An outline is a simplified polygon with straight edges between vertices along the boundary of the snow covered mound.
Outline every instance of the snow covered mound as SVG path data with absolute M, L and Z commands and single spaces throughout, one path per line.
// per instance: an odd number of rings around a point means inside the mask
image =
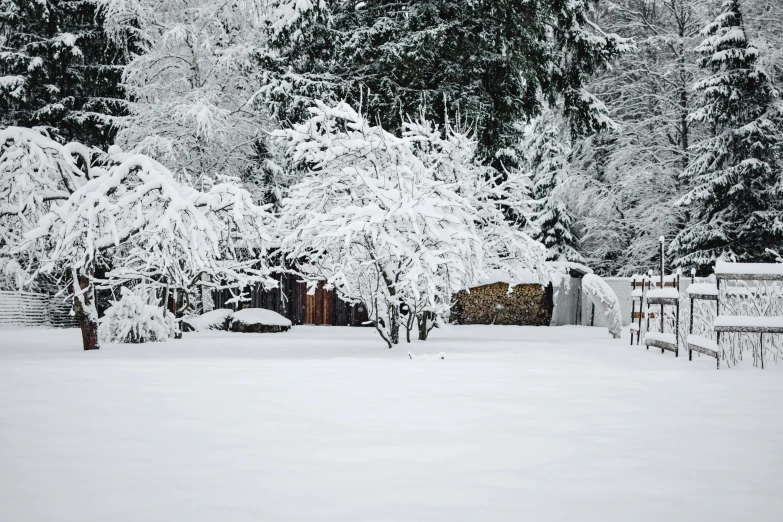
M 595 274 L 586 274 L 582 280 L 582 285 L 584 290 L 595 305 L 597 311 L 604 316 L 605 323 L 614 338 L 619 338 L 622 327 L 622 315 L 619 301 L 614 291 L 605 281 Z
M 274 311 L 260 308 L 248 308 L 234 313 L 232 318 L 231 327 L 231 331 L 249 333 L 253 332 L 257 333 L 276 332 L 287 331 L 292 325 L 291 321 Z
M 186 317 L 182 322 L 194 331 L 223 330 L 228 330 L 230 324 L 233 316 L 233 311 L 230 309 L 217 309 L 198 316 Z
M 138 295 L 126 287 L 121 287 L 121 299 L 112 303 L 99 323 L 98 334 L 101 341 L 109 343 L 138 343 L 166 341 L 178 332 L 173 315 L 169 312 Z

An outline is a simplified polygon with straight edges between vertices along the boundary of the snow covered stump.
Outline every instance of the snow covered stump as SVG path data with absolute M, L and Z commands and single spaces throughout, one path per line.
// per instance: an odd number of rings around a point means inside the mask
M 271 310 L 256 308 L 249 308 L 234 313 L 231 321 L 230 330 L 235 332 L 248 333 L 274 333 L 288 331 L 292 325 L 291 321 L 279 314 Z

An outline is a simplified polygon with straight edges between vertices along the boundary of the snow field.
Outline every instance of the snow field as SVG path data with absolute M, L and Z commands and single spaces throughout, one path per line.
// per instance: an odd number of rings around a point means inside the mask
M 464 326 L 439 329 L 430 340 L 383 349 L 371 328 L 297 327 L 283 334 L 186 333 L 183 341 L 138 345 L 106 345 L 96 352 L 82 352 L 78 330 L 5 330 L 0 337 L 0 520 L 21 521 L 371 521 L 619 521 L 778 520 L 783 504 L 783 417 L 778 400 L 783 390 L 780 368 L 714 370 L 714 359 L 695 356 L 692 362 L 607 338 L 604 328 Z

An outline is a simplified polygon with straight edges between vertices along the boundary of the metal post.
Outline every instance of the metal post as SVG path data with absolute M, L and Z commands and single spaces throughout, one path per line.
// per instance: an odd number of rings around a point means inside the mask
M 680 313 L 679 306 L 679 296 L 676 307 L 675 330 L 675 357 L 678 357 L 679 351 L 679 311 Z

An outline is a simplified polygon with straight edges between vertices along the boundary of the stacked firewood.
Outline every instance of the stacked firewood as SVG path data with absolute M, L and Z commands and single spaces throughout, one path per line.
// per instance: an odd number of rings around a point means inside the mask
M 455 324 L 486 324 L 509 325 L 549 325 L 552 314 L 552 302 L 551 287 L 546 288 L 537 284 L 524 284 L 515 286 L 509 294 L 509 284 L 501 282 L 477 287 L 467 291 L 461 291 L 456 294 L 454 305 L 451 312 L 451 322 Z

